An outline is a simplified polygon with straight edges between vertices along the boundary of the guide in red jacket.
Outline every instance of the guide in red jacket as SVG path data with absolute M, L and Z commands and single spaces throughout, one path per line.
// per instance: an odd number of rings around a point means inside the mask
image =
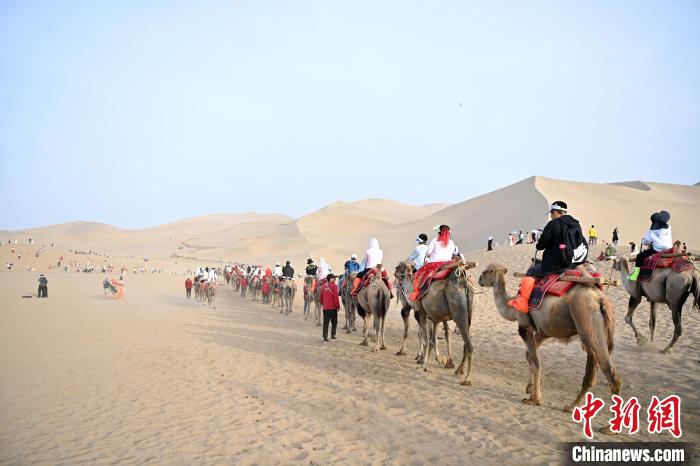
M 335 281 L 335 275 L 331 273 L 327 277 L 327 282 L 321 286 L 320 295 L 320 299 L 323 310 L 323 343 L 328 342 L 328 327 L 329 321 L 332 325 L 331 332 L 331 339 L 335 340 L 338 320 L 338 311 L 340 306 L 339 297 L 339 291 Z

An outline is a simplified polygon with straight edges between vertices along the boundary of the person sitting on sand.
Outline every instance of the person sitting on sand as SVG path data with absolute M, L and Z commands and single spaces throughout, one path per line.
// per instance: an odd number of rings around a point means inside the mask
M 672 232 L 671 227 L 667 224 L 670 219 L 670 214 L 666 211 L 662 211 L 651 215 L 650 219 L 652 223 L 650 228 L 646 233 L 642 241 L 641 247 L 648 246 L 648 249 L 640 252 L 635 259 L 635 266 L 633 271 L 629 278 L 630 281 L 637 281 L 639 275 L 640 269 L 643 264 L 645 259 L 656 253 L 673 248 Z
M 429 239 L 425 233 L 420 233 L 415 240 L 416 245 L 406 261 L 411 264 L 417 271 L 424 265 L 428 249 L 427 240 Z
M 518 294 L 515 299 L 508 301 L 508 305 L 521 312 L 528 313 L 529 299 L 537 278 L 550 274 L 562 272 L 584 263 L 588 253 L 588 246 L 583 235 L 579 222 L 567 213 L 567 204 L 562 201 L 556 201 L 550 207 L 549 214 L 551 219 L 545 227 L 536 245 L 536 250 L 544 250 L 541 262 L 530 267 L 527 272 L 526 276 L 522 278 Z M 576 243 L 571 245 L 572 251 L 572 257 L 566 257 L 564 253 L 569 230 L 573 230 L 571 237 Z

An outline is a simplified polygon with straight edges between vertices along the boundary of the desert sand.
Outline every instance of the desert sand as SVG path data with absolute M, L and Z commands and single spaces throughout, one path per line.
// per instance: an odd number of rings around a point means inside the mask
M 640 238 L 651 209 L 670 206 L 675 237 L 698 249 L 700 187 L 661 185 L 590 185 L 531 177 L 514 185 L 457 205 L 415 207 L 379 200 L 334 204 L 300 219 L 252 214 L 198 218 L 136 232 L 90 222 L 0 233 L 2 265 L 14 259 L 15 269 L 0 274 L 0 464 L 152 463 L 159 464 L 511 464 L 558 464 L 560 442 L 582 440 L 581 427 L 560 409 L 577 395 L 586 359 L 576 338 L 567 345 L 549 341 L 541 348 L 543 404 L 538 407 L 522 405 L 528 370 L 516 328 L 497 314 L 490 289 L 478 295 L 472 331 L 474 348 L 473 386 L 461 387 L 457 375 L 431 361 L 429 373 L 418 370 L 412 356 L 417 352 L 416 325 L 412 319 L 408 356 L 396 356 L 403 328 L 398 310 L 392 302 L 386 334 L 388 350 L 375 354 L 359 344 L 361 335 L 340 333 L 338 342 L 322 346 L 319 328 L 302 318 L 300 295 L 290 316 L 236 295 L 223 285 L 214 311 L 185 298 L 183 272 L 196 265 L 217 265 L 227 260 L 254 261 L 265 265 L 291 257 L 298 272 L 305 257 L 324 254 L 337 268 L 350 252 L 363 252 L 368 236 L 383 238 L 387 264 L 393 265 L 410 251 L 415 234 L 437 223 L 450 223 L 465 257 L 480 264 L 471 274 L 476 277 L 490 261 L 502 263 L 511 271 L 524 270 L 535 249 L 531 246 L 500 247 L 490 253 L 480 249 L 489 233 L 501 241 L 511 229 L 543 226 L 548 203 L 561 197 L 585 226 L 594 222 L 603 239 L 618 225 L 624 242 Z M 622 287 L 607 290 L 616 310 L 615 363 L 623 380 L 623 397 L 637 396 L 645 409 L 651 396 L 681 395 L 683 441 L 700 442 L 700 313 L 685 304 L 682 335 L 671 354 L 659 354 L 673 333 L 669 310 L 660 306 L 655 343 L 639 347 L 624 320 L 627 296 Z M 47 269 L 59 258 L 84 262 L 87 255 L 71 253 L 68 249 L 95 250 L 91 263 L 140 268 L 144 256 L 163 273 L 126 275 L 126 301 L 104 300 L 101 275 Z M 670 435 L 642 433 L 609 437 L 596 432 L 594 440 L 674 440 Z M 39 270 L 49 278 L 49 299 L 21 298 L 35 294 Z M 600 373 L 593 392 L 609 404 L 609 389 Z M 650 307 L 644 302 L 637 311 L 636 322 L 645 332 Z M 14 258 L 6 239 L 21 238 L 22 260 Z M 608 199 L 596 209 L 587 203 L 592 192 Z M 593 420 L 596 430 L 607 423 L 608 411 Z M 597 263 L 605 276 L 615 276 L 608 263 Z M 452 349 L 461 357 L 461 339 L 456 335 Z M 508 290 L 514 294 L 518 280 L 509 275 Z M 47 244 L 37 259 L 33 252 L 42 244 Z M 37 244 L 27 245 L 29 235 Z

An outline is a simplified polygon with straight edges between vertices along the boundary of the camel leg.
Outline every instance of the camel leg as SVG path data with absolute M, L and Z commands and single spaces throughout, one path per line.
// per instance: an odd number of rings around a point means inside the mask
M 654 341 L 654 337 L 656 322 L 656 303 L 652 302 L 650 302 L 650 314 L 649 319 L 650 337 L 650 341 L 653 342 Z
M 381 339 L 380 350 L 386 350 L 385 341 L 384 336 L 385 322 L 386 317 L 384 315 L 381 319 L 381 325 L 380 329 L 381 335 Z
M 532 392 L 529 398 L 523 399 L 523 403 L 534 405 L 539 405 L 541 402 L 541 394 L 540 365 L 537 350 L 537 343 L 534 335 L 535 331 L 533 327 L 528 327 L 526 330 L 527 357 L 530 368 L 530 378 L 532 381 Z
M 444 366 L 447 369 L 455 368 L 451 349 L 451 343 L 450 336 L 451 332 L 447 321 L 443 322 L 443 327 L 447 349 L 447 359 Z
M 428 372 L 428 362 L 430 358 L 430 353 L 431 347 L 437 348 L 437 337 L 436 333 L 437 331 L 438 322 L 431 322 L 432 333 L 430 335 L 430 343 L 427 345 L 426 356 L 424 359 L 422 367 L 425 372 Z
M 466 374 L 460 385 L 467 386 L 471 385 L 471 379 L 470 381 L 473 350 L 473 347 L 471 343 L 469 323 L 465 321 L 463 317 L 457 315 L 455 319 L 456 327 L 459 328 L 459 332 L 463 339 L 463 357 L 455 373 L 457 375 L 463 375 L 465 362 L 467 363 L 467 369 Z
M 377 314 L 378 315 L 374 315 L 373 324 L 375 335 L 375 340 L 374 338 L 375 345 L 372 351 L 374 352 L 378 352 L 379 351 L 380 343 L 380 332 L 381 320 L 381 316 Z
M 588 391 L 595 383 L 596 365 L 595 358 L 590 349 L 587 349 L 587 358 L 585 372 L 582 383 L 581 390 L 575 400 L 570 404 L 567 405 L 562 409 L 566 412 L 572 412 L 574 408 L 579 404 Z
M 666 348 L 661 352 L 665 354 L 670 353 L 673 346 L 682 334 L 681 316 L 682 314 L 682 303 L 678 305 L 671 306 L 669 302 L 669 307 L 671 307 L 672 315 L 674 326 L 674 333 L 672 338 L 670 342 Z
M 360 345 L 364 346 L 368 346 L 368 340 L 369 314 L 366 313 L 364 317 L 363 318 L 363 339 Z
M 396 354 L 397 355 L 406 355 L 406 346 L 409 330 L 410 308 L 406 309 L 405 307 L 402 307 L 401 312 L 401 316 L 403 320 L 404 326 L 404 330 L 402 346 Z
M 633 322 L 633 316 L 635 311 L 637 307 L 641 302 L 641 298 L 639 297 L 630 296 L 628 304 L 628 311 L 625 317 L 625 322 L 630 325 L 634 333 L 638 345 L 642 345 L 646 343 L 646 338 L 638 332 Z

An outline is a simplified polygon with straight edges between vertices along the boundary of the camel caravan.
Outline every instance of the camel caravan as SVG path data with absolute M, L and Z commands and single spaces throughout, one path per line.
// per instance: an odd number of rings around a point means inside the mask
M 614 348 L 615 312 L 606 294 L 607 286 L 620 286 L 620 281 L 602 277 L 588 259 L 589 247 L 578 221 L 568 214 L 566 202 L 558 201 L 549 206 L 549 221 L 536 242 L 536 252 L 542 251 L 542 259 L 533 258 L 527 271 L 513 273 L 522 280 L 516 296 L 509 296 L 506 289 L 507 268 L 498 264 L 488 264 L 475 282 L 468 272 L 478 263 L 465 260 L 452 240 L 449 225 L 439 225 L 434 228 L 436 235 L 429 244 L 427 234 L 418 234 L 414 251 L 394 268 L 392 285 L 383 261 L 383 252 L 376 237 L 370 240 L 362 262 L 355 253 L 345 262 L 342 273 L 337 278 L 323 257 L 317 263 L 308 258 L 302 285 L 304 319 L 323 327 L 323 342 L 328 342 L 329 324 L 331 340 L 336 338 L 337 314 L 342 303 L 345 320 L 343 331 L 349 334 L 357 330 L 357 317 L 362 318 L 362 337 L 360 345 L 369 346 L 371 339 L 373 353 L 386 349 L 384 334 L 386 319 L 391 301 L 396 298 L 404 324 L 403 341 L 396 355 L 405 355 L 409 331 L 411 310 L 418 325 L 419 350 L 415 360 L 426 372 L 432 355 L 445 368 L 454 368 L 449 321 L 455 322 L 455 331 L 463 339 L 463 356 L 455 371 L 464 386 L 471 385 L 473 347 L 471 339 L 471 326 L 475 310 L 476 284 L 485 289 L 491 288 L 497 312 L 506 320 L 517 323 L 517 332 L 523 341 L 529 372 L 523 403 L 535 405 L 541 404 L 539 346 L 550 337 L 565 343 L 577 335 L 586 354 L 586 364 L 580 391 L 564 409 L 571 412 L 594 384 L 597 369 L 603 373 L 613 394 L 620 394 L 621 379 L 611 357 Z M 652 225 L 641 243 L 649 248 L 637 254 L 613 258 L 613 269 L 620 272 L 622 284 L 630 296 L 626 319 L 640 345 L 647 341 L 635 327 L 631 317 L 644 297 L 651 303 L 649 328 L 653 342 L 658 303 L 668 304 L 675 328 L 673 338 L 663 352 L 668 353 L 681 335 L 681 309 L 691 295 L 694 309 L 700 309 L 700 274 L 692 254 L 680 249 L 680 242 L 672 243 L 669 212 L 662 211 L 651 216 Z M 235 292 L 277 309 L 283 314 L 290 315 L 296 291 L 293 268 L 287 260 L 285 267 L 263 270 L 261 266 L 235 266 L 227 277 Z M 439 354 L 437 335 L 441 323 L 447 350 L 446 356 Z

